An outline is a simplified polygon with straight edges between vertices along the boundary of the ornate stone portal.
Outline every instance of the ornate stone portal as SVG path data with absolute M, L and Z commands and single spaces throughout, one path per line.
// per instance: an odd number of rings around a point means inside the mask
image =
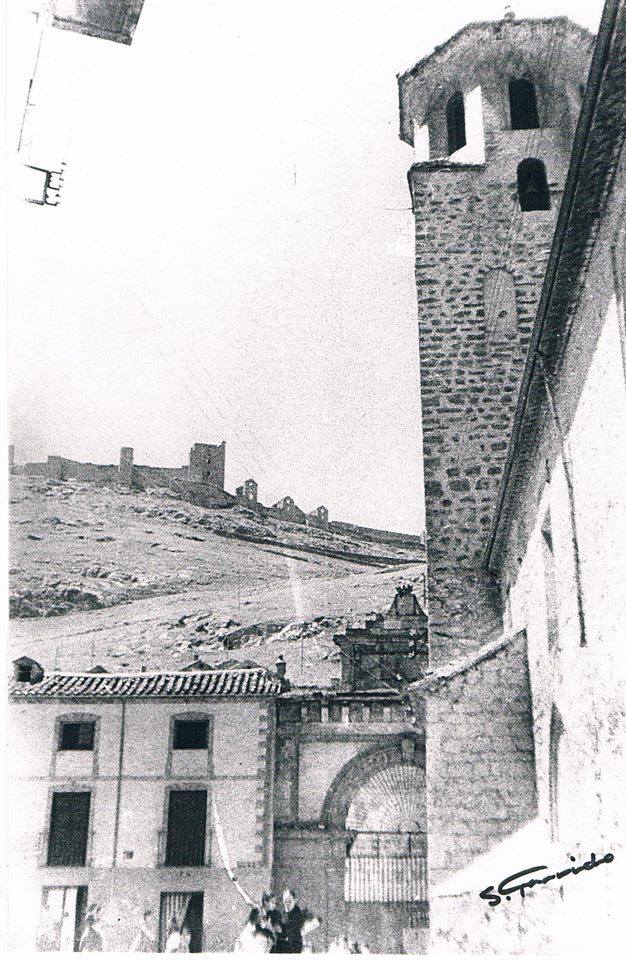
M 410 712 L 403 690 L 411 679 L 421 677 L 427 661 L 426 616 L 409 584 L 400 586 L 387 613 L 376 616 L 334 638 L 341 652 L 341 681 L 337 687 L 293 689 L 281 696 L 278 706 L 276 772 L 274 798 L 274 880 L 276 888 L 293 885 L 305 906 L 324 917 L 314 947 L 323 949 L 338 937 L 348 937 L 378 953 L 418 952 L 427 932 L 425 748 L 424 730 L 419 718 Z

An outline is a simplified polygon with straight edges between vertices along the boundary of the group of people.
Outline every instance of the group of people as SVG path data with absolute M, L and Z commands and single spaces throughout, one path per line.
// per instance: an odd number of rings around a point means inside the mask
M 260 907 L 254 907 L 250 912 L 245 926 L 235 945 L 235 953 L 301 953 L 307 950 L 307 938 L 320 924 L 320 920 L 308 911 L 299 906 L 295 892 L 291 889 L 286 889 L 282 896 L 282 910 L 278 908 L 276 897 L 271 893 L 264 893 Z
M 283 892 L 281 908 L 277 906 L 277 900 L 273 893 L 264 893 L 260 906 L 251 909 L 246 924 L 235 945 L 235 953 L 294 953 L 311 952 L 307 939 L 320 925 L 320 919 L 299 905 L 294 889 L 287 889 Z M 86 911 L 78 944 L 78 952 L 102 952 L 107 950 L 101 924 L 101 906 L 92 902 Z M 173 917 L 163 945 L 164 952 L 190 952 L 190 933 L 185 924 Z M 158 950 L 152 926 L 152 910 L 146 909 L 131 948 L 131 952 L 153 952 Z M 39 933 L 38 950 L 58 950 L 60 946 L 60 934 L 61 918 L 54 929 L 51 920 Z M 356 949 L 347 952 L 361 952 Z
M 366 944 L 361 944 L 350 937 L 339 937 L 331 943 L 328 949 L 329 956 L 344 956 L 348 954 L 368 954 L 371 952 L 369 948 Z

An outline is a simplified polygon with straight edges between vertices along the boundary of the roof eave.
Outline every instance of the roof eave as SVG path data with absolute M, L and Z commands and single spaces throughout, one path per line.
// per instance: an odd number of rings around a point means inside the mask
M 542 349 L 546 325 L 552 310 L 553 294 L 560 279 L 559 272 L 566 244 L 574 238 L 580 241 L 581 231 L 587 231 L 586 241 L 592 243 L 595 239 L 594 224 L 587 220 L 574 222 L 580 190 L 586 190 L 594 178 L 585 172 L 585 162 L 591 152 L 589 141 L 606 75 L 611 47 L 615 39 L 617 20 L 623 0 L 607 0 L 599 29 L 573 145 L 571 159 L 540 299 L 516 409 L 505 467 L 485 553 L 484 566 L 493 571 L 496 552 L 501 535 L 506 505 L 511 492 L 511 480 L 527 418 L 530 395 L 536 379 L 539 355 L 546 359 Z M 564 276 L 561 286 L 569 295 L 571 301 L 577 294 L 579 286 L 570 283 Z M 609 164 L 605 168 L 605 175 L 609 181 L 616 171 Z M 613 137 L 624 136 L 623 131 L 611 126 Z M 561 305 L 558 312 L 561 322 L 568 312 Z M 554 351 L 557 340 L 553 335 L 550 346 Z M 563 346 L 565 336 L 559 346 Z
M 444 42 L 436 47 L 428 54 L 402 73 L 396 75 L 399 83 L 409 77 L 415 78 L 436 58 L 444 51 L 453 45 L 465 34 L 475 30 L 504 25 L 515 27 L 535 24 L 539 25 L 548 24 L 567 24 L 592 41 L 594 35 L 588 30 L 566 16 L 557 16 L 544 18 L 506 18 L 498 20 L 472 21 L 461 28 Z

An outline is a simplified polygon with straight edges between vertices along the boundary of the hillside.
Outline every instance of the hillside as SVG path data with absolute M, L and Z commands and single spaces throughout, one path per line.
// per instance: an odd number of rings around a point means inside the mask
M 263 517 L 241 508 L 207 510 L 179 500 L 159 489 L 136 493 L 79 482 L 30 477 L 11 477 L 11 652 L 31 654 L 48 666 L 85 670 L 99 662 L 110 670 L 185 666 L 196 657 L 214 665 L 227 659 L 249 659 L 273 665 L 280 652 L 288 659 L 290 675 L 298 682 L 326 682 L 338 672 L 332 635 L 346 623 L 389 605 L 398 580 L 412 580 L 420 596 L 423 562 L 416 552 L 398 543 L 384 544 Z

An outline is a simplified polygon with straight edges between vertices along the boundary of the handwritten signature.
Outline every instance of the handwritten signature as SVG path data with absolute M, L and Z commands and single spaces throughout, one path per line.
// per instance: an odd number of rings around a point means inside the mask
M 567 868 L 561 871 L 541 877 L 532 877 L 519 883 L 515 882 L 532 874 L 549 869 L 544 864 L 525 869 L 506 878 L 499 883 L 496 894 L 493 884 L 480 892 L 480 898 L 487 900 L 490 906 L 494 907 L 501 903 L 503 897 L 510 902 L 512 894 L 519 892 L 524 899 L 526 890 L 538 885 L 543 885 L 557 879 L 559 880 L 569 875 L 575 875 L 584 871 L 589 871 L 604 863 L 611 863 L 614 859 L 614 855 L 609 852 L 602 859 L 597 859 L 595 853 L 591 853 L 590 859 L 579 866 Z M 571 855 L 570 860 L 575 863 L 576 858 Z

